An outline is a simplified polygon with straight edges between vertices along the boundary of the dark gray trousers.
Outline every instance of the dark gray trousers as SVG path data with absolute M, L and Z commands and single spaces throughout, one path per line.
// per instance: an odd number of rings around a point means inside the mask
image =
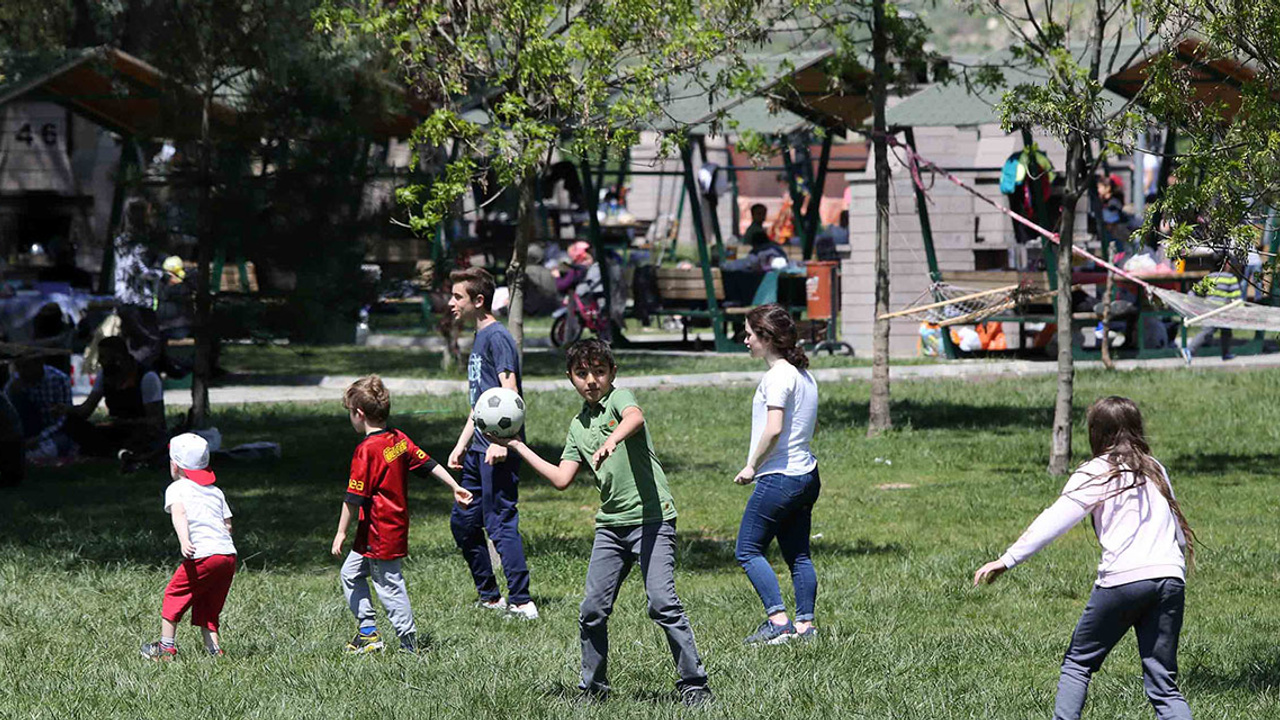
M 706 686 L 706 673 L 696 647 L 693 632 L 675 591 L 675 522 L 669 521 L 622 527 L 597 527 L 586 579 L 585 596 L 580 608 L 580 633 L 582 652 L 582 689 L 593 692 L 607 692 L 608 620 L 622 583 L 638 559 L 648 602 L 648 614 L 664 631 L 679 677 L 677 688 Z
M 1177 685 L 1177 649 L 1183 617 L 1185 584 L 1175 577 L 1138 581 L 1110 588 L 1095 587 L 1073 635 L 1062 665 L 1054 711 L 1054 720 L 1076 720 L 1080 718 L 1092 674 L 1100 668 L 1111 649 L 1133 628 L 1137 639 L 1146 692 L 1159 720 L 1191 720 L 1191 712 Z

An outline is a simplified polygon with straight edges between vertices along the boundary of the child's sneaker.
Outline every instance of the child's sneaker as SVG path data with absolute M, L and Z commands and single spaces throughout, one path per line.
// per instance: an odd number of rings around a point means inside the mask
M 535 620 L 539 618 L 538 610 L 534 602 L 530 601 L 520 605 L 509 605 L 507 608 L 508 616 L 526 620 Z
M 159 642 L 145 643 L 141 647 L 141 656 L 145 659 L 156 661 L 171 661 L 177 657 L 177 651 L 176 646 L 166 648 Z
M 379 634 L 376 631 L 370 634 L 357 633 L 355 637 L 346 645 L 346 652 L 352 654 L 363 654 L 383 650 L 385 646 Z
M 686 687 L 680 690 L 680 703 L 687 707 L 698 707 L 708 705 L 714 703 L 715 698 L 709 687 L 705 686 L 693 686 L 691 687 Z
M 778 625 L 766 618 L 752 635 L 744 639 L 744 644 L 762 644 L 773 645 L 786 643 L 795 637 L 796 633 L 793 623 L 789 620 L 783 625 Z
M 399 651 L 416 655 L 418 651 L 416 633 L 409 633 L 399 636 Z
M 500 597 L 495 600 L 484 600 L 482 599 L 476 602 L 476 607 L 479 608 L 504 612 L 508 610 L 508 603 L 506 599 L 502 597 Z
M 815 626 L 811 625 L 803 632 L 796 631 L 794 639 L 802 641 L 811 641 L 816 639 L 818 635 L 818 632 Z
M 210 648 L 206 647 L 207 653 L 212 657 L 216 658 L 220 658 L 225 657 L 225 653 L 223 649 L 219 647 Z

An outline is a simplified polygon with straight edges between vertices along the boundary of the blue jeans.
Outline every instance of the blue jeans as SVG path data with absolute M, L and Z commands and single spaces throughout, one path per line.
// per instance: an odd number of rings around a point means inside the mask
M 450 521 L 452 533 L 467 562 L 480 597 L 487 602 L 501 598 L 485 538 L 486 532 L 497 549 L 507 581 L 509 602 L 517 605 L 529 602 L 529 576 L 522 539 L 519 532 L 518 499 L 518 483 L 519 457 L 513 453 L 502 463 L 491 465 L 484 463 L 484 452 L 470 449 L 464 456 L 460 484 L 472 492 L 475 499 L 468 507 L 454 503 Z
M 819 472 L 816 466 L 810 473 L 796 476 L 769 474 L 757 477 L 754 489 L 745 509 L 738 534 L 735 555 L 764 604 L 766 614 L 771 615 L 785 610 L 776 574 L 763 555 L 775 536 L 785 561 L 790 569 L 796 600 L 795 621 L 813 621 L 817 589 L 817 579 L 810 555 L 811 512 L 820 492 Z

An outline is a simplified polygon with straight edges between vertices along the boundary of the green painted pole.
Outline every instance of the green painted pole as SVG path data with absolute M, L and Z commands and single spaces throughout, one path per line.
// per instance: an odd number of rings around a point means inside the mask
M 702 224 L 702 217 L 696 180 L 694 176 L 690 143 L 687 139 L 680 149 L 684 168 L 684 181 L 694 220 L 693 229 L 696 240 L 707 299 L 707 307 L 710 317 L 715 340 L 715 349 L 720 352 L 732 350 L 723 325 L 723 314 L 716 299 L 715 286 L 705 229 Z
M 916 206 L 931 284 L 941 283 L 943 278 L 937 259 L 927 201 L 924 191 L 913 182 Z M 949 328 L 941 328 L 944 358 L 951 359 L 958 357 L 958 350 L 952 339 Z M 902 129 L 907 144 L 914 156 L 916 149 L 913 127 L 906 127 Z M 935 302 L 945 300 L 940 291 L 935 291 L 933 295 Z
M 788 189 L 792 202 L 793 223 L 796 233 L 800 234 L 802 243 L 807 246 L 808 242 L 804 237 L 806 226 L 804 218 L 802 214 L 803 196 L 800 192 L 797 180 L 798 170 L 792 156 L 789 136 L 785 142 L 783 153 L 783 159 L 786 170 Z
M 820 208 L 829 164 L 830 154 L 833 138 L 833 133 L 828 129 L 823 140 L 819 163 L 816 178 L 811 189 L 806 231 L 803 237 L 803 256 L 805 260 L 812 260 L 820 218 Z

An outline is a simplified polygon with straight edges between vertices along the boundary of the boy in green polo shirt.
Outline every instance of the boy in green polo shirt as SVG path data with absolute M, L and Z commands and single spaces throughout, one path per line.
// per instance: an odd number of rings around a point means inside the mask
M 587 700 L 603 700 L 608 696 L 607 669 L 607 622 L 621 583 L 638 559 L 645 586 L 649 615 L 665 632 L 680 678 L 676 686 L 684 705 L 700 705 L 713 699 L 689 622 L 674 589 L 675 510 L 664 471 L 656 456 L 643 414 L 630 391 L 613 387 L 617 369 L 610 347 L 598 338 L 576 342 L 567 352 L 567 375 L 585 401 L 581 411 L 571 422 L 559 466 L 546 462 L 518 438 L 492 441 L 506 444 L 560 491 L 570 486 L 581 464 L 590 465 L 602 498 L 580 614 L 582 657 L 581 688 Z

